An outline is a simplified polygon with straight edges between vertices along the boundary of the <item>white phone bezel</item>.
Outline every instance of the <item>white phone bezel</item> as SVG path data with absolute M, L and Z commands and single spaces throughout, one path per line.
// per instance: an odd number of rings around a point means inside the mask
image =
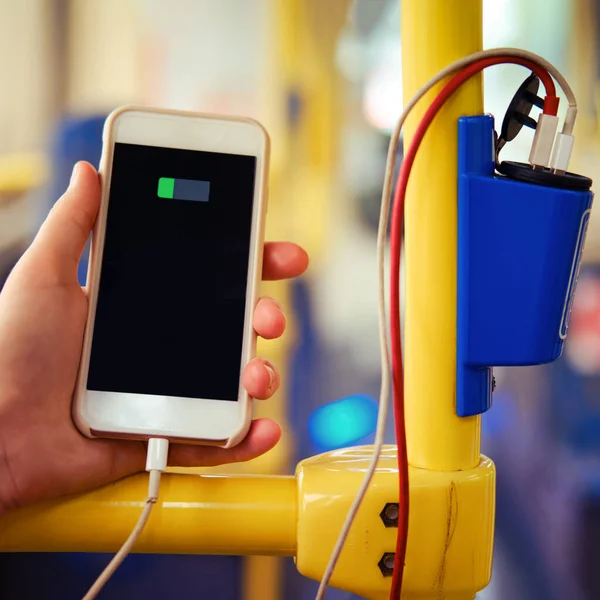
M 92 391 L 86 389 L 104 242 L 114 147 L 116 142 L 252 156 L 257 158 L 242 356 L 240 371 L 255 354 L 256 340 L 252 320 L 261 278 L 270 139 L 263 127 L 251 119 L 224 117 L 203 114 L 136 107 L 124 107 L 111 113 L 104 128 L 102 157 L 99 171 L 102 184 L 102 200 L 99 215 L 93 232 L 87 282 L 89 298 L 88 316 L 79 371 L 73 404 L 73 417 L 77 426 L 86 436 L 137 439 L 166 436 L 169 440 L 232 447 L 244 438 L 250 426 L 252 401 L 240 381 L 237 401 Z

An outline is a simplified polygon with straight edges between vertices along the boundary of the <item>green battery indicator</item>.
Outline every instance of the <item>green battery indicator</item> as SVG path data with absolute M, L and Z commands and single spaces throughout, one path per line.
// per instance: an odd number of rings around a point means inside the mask
M 157 194 L 159 198 L 187 201 L 208 202 L 210 193 L 210 183 L 206 181 L 184 179 L 180 179 L 161 177 L 158 182 L 158 189 Z

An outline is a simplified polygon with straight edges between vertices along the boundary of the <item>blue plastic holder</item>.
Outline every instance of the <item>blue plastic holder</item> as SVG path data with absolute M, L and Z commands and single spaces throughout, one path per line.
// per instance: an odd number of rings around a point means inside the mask
M 483 115 L 459 119 L 458 189 L 457 356 L 456 411 L 464 417 L 483 413 L 492 406 L 492 367 L 536 365 L 551 362 L 561 356 L 593 198 L 591 191 L 576 191 L 522 182 L 495 174 L 493 116 Z

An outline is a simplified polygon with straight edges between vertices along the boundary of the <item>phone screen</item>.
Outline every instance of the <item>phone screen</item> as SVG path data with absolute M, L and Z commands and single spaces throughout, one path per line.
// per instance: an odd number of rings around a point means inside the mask
M 257 157 L 115 143 L 105 238 L 87 384 L 88 390 L 234 401 L 238 400 Z

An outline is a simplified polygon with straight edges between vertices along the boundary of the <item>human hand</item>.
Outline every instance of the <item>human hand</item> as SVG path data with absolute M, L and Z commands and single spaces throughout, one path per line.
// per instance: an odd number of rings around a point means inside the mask
M 0 296 L 0 513 L 31 502 L 90 489 L 144 470 L 146 450 L 143 442 L 104 440 L 91 440 L 81 435 L 72 422 L 70 407 L 78 369 L 87 314 L 87 295 L 77 282 L 77 265 L 96 218 L 100 202 L 99 178 L 94 168 L 85 162 L 76 165 L 69 189 L 55 205 L 32 244 L 11 273 Z M 178 466 L 206 466 L 250 460 L 270 450 L 279 440 L 282 431 L 275 422 L 265 419 L 253 420 L 250 431 L 242 443 L 231 449 L 173 444 L 170 450 L 170 464 Z M 308 266 L 308 255 L 293 243 L 277 242 L 265 244 L 263 280 L 275 280 L 299 276 Z M 269 399 L 279 386 L 279 375 L 270 362 L 257 357 L 248 364 L 243 374 L 243 385 L 254 399 Z M 263 297 L 257 304 L 254 315 L 254 328 L 261 337 L 271 339 L 281 336 L 285 328 L 285 316 L 276 302 Z

